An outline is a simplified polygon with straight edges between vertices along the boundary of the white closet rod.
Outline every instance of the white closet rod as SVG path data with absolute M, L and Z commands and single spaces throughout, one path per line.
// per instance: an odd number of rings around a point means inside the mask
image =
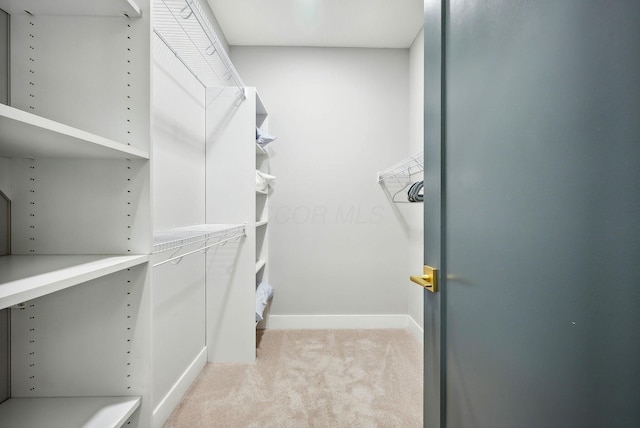
M 189 19 L 192 14 L 200 25 L 206 36 L 210 40 L 212 50 L 207 50 L 207 54 L 211 55 L 217 52 L 228 71 L 229 77 L 233 79 L 237 86 L 242 89 L 243 94 L 243 98 L 246 98 L 246 86 L 228 56 L 217 36 L 213 30 L 199 3 L 193 0 L 185 0 L 186 6 L 183 10 L 182 18 Z M 183 13 L 187 12 L 186 8 L 190 9 L 187 15 Z

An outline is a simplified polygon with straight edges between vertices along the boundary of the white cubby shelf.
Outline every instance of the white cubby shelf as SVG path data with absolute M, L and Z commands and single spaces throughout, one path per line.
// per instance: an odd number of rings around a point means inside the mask
M 14 158 L 18 157 L 37 158 L 86 158 L 109 159 L 149 159 L 148 152 L 39 116 L 0 103 L 0 157 Z
M 2 309 L 55 292 L 135 266 L 148 262 L 150 256 L 144 255 L 128 255 L 124 256 L 108 255 L 11 255 L 0 257 L 0 309 Z
M 141 397 L 48 397 L 46 398 L 11 398 L 0 405 L 0 427 L 57 428 L 80 427 L 87 428 L 115 428 L 123 426 L 140 405 Z
M 58 0 L 54 1 L 48 0 L 0 0 L 0 8 L 11 14 L 22 15 L 28 12 L 35 15 L 100 16 L 125 16 L 131 18 L 137 18 L 141 16 L 141 8 L 132 0 L 113 0 L 109 1 L 99 0 Z

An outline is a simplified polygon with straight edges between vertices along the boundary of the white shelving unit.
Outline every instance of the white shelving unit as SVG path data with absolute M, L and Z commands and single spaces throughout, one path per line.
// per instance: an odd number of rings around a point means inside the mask
M 269 212 L 269 195 L 270 189 L 264 192 L 256 192 L 256 252 L 255 256 L 256 264 L 256 274 L 255 281 L 256 287 L 263 281 L 268 282 L 268 278 L 269 268 L 268 264 L 269 258 L 269 246 L 268 242 L 269 236 L 268 224 Z M 255 127 L 259 128 L 263 131 L 268 133 L 268 113 L 266 108 L 257 91 L 255 95 L 256 102 Z M 261 147 L 256 143 L 255 167 L 258 171 L 269 174 L 269 152 L 268 147 Z M 256 328 L 263 328 L 265 322 L 256 323 Z
M 87 158 L 110 159 L 125 159 L 130 158 L 149 159 L 148 151 L 141 150 L 73 127 L 30 113 L 0 103 L 0 126 L 2 130 L 0 134 L 0 156 L 10 158 L 20 157 L 33 158 Z
M 0 309 L 2 309 L 93 280 L 121 270 L 136 266 L 147 262 L 149 258 L 145 255 L 129 256 L 66 255 L 12 255 L 0 257 Z
M 8 308 L 10 319 L 10 398 L 0 405 L 0 426 L 41 427 L 116 427 L 127 425 L 141 428 L 150 426 L 150 372 L 148 365 L 151 344 L 148 264 L 151 245 L 150 220 L 149 58 L 150 0 L 89 0 L 81 2 L 70 0 L 0 0 L 0 8 L 10 14 L 10 61 L 11 106 L 0 105 L 0 156 L 5 175 L 0 185 L 11 202 L 11 254 L 0 257 L 0 308 Z
M 0 186 L 11 202 L 11 255 L 0 257 L 0 309 L 10 313 L 11 397 L 0 405 L 0 426 L 43 427 L 160 427 L 206 361 L 253 361 L 255 357 L 255 277 L 266 275 L 268 195 L 255 192 L 255 169 L 268 172 L 268 152 L 255 144 L 255 127 L 264 123 L 267 113 L 254 88 L 246 88 L 220 45 L 200 5 L 192 0 L 0 0 L 0 8 L 10 13 L 10 60 L 11 106 L 0 105 L 0 165 L 5 169 Z M 183 68 L 203 86 L 194 89 Z M 156 44 L 159 39 L 171 53 Z M 210 126 L 225 121 L 225 127 Z
M 36 427 L 59 428 L 79 427 L 88 428 L 122 427 L 140 405 L 141 397 L 83 397 L 77 398 L 57 397 L 55 398 L 20 398 L 12 399 L 0 406 L 0 427 L 22 427 L 27 428 Z

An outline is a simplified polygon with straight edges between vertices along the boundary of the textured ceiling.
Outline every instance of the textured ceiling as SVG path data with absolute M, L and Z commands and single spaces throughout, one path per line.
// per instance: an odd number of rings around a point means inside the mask
M 259 46 L 298 46 L 408 48 L 423 25 L 423 0 L 207 0 L 230 45 Z

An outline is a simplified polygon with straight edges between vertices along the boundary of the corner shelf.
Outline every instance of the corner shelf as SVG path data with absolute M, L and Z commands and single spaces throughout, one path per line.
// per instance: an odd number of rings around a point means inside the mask
M 141 16 L 141 8 L 132 0 L 102 1 L 104 0 L 82 0 L 84 1 L 70 0 L 42 1 L 43 0 L 0 0 L 0 8 L 11 14 L 20 14 L 24 15 L 28 11 L 33 14 L 42 15 L 95 16 L 107 16 L 137 18 Z
M 87 428 L 122 427 L 141 404 L 141 397 L 55 397 L 50 398 L 11 398 L 0 405 L 0 426 L 4 427 L 55 428 L 80 427 Z
M 149 153 L 130 146 L 48 119 L 6 105 L 0 104 L 0 157 L 56 158 L 91 158 L 114 159 L 149 159 Z
M 147 255 L 121 256 L 96 255 L 12 255 L 0 257 L 0 310 L 22 302 L 40 297 L 58 291 L 144 263 L 150 259 Z

